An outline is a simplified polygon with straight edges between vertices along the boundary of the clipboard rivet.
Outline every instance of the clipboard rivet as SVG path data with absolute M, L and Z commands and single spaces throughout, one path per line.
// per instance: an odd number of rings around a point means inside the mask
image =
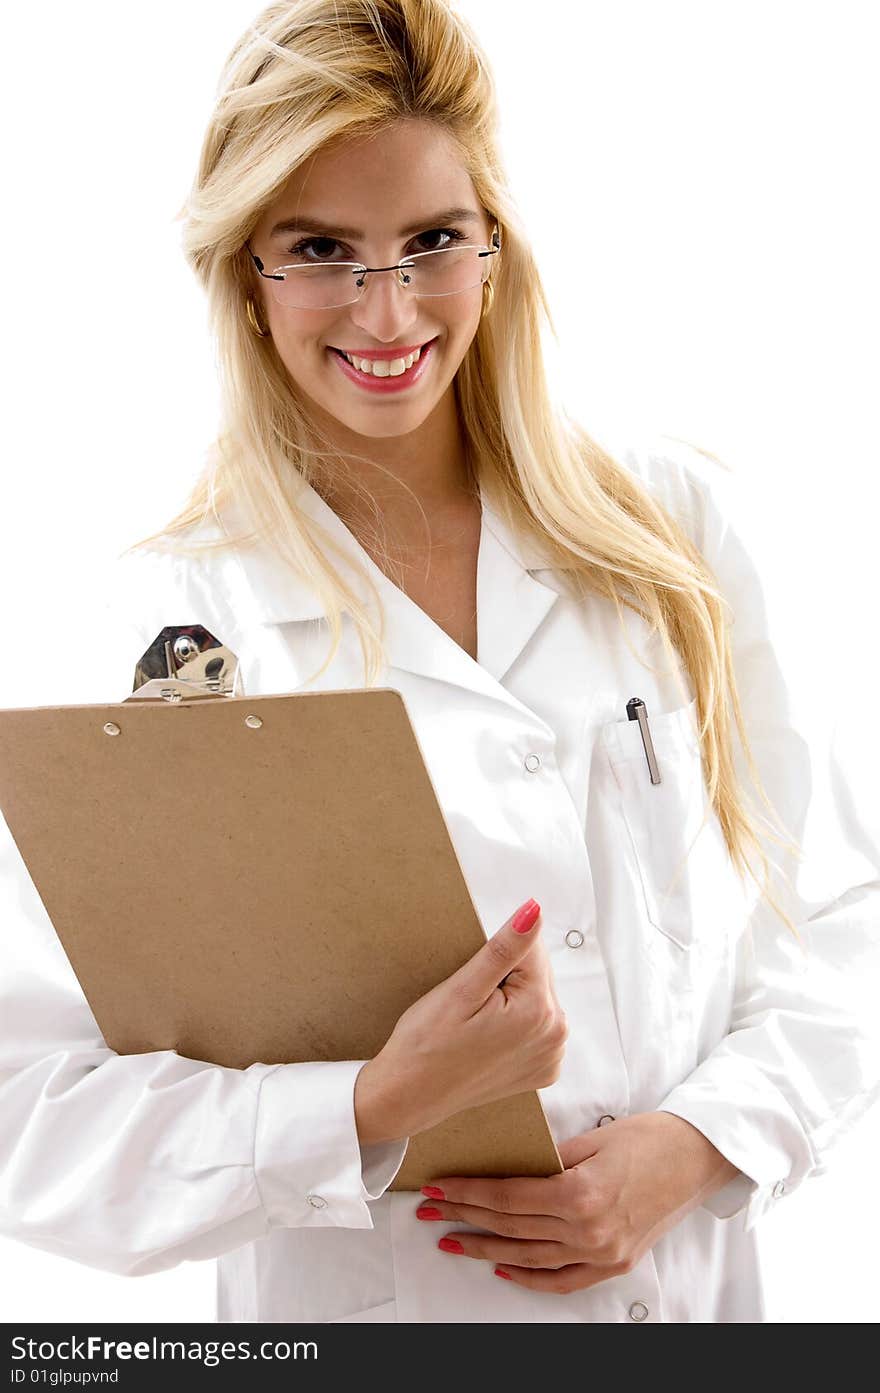
M 260 729 L 263 723 L 261 717 L 251 714 L 245 717 L 245 724 L 252 729 Z
M 109 735 L 114 736 L 119 735 L 121 732 L 120 728 L 115 722 L 106 722 L 103 727 L 104 732 Z

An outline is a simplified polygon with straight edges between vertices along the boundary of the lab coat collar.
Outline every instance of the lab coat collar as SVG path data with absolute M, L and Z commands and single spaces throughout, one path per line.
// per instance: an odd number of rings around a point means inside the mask
M 356 567 L 364 568 L 379 589 L 386 615 L 386 653 L 392 666 L 498 694 L 496 687 L 552 607 L 559 594 L 545 556 L 514 534 L 481 488 L 482 517 L 477 583 L 478 656 L 477 663 L 379 568 L 346 525 L 312 486 L 303 479 L 296 503 L 345 555 L 342 563 L 334 551 L 330 557 L 376 613 L 369 594 L 357 577 Z M 255 608 L 257 622 L 272 626 L 324 618 L 321 599 L 305 582 L 297 579 L 269 545 L 262 543 L 237 549 Z M 230 504 L 223 514 L 224 524 L 241 525 L 235 508 Z

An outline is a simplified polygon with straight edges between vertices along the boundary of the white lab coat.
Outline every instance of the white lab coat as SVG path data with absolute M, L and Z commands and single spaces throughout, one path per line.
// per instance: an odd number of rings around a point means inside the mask
M 596 1127 L 601 1120 L 662 1108 L 693 1122 L 740 1170 L 739 1175 L 660 1239 L 631 1272 L 565 1296 L 498 1281 L 489 1262 L 448 1255 L 436 1243 L 461 1224 L 417 1221 L 418 1194 L 388 1191 L 407 1141 L 359 1148 L 351 1100 L 360 1060 L 225 1068 L 162 1052 L 120 1057 L 107 1048 L 11 840 L 4 842 L 0 1169 L 3 1232 L 41 1249 L 133 1277 L 217 1257 L 219 1321 L 462 1322 L 760 1321 L 764 1314 L 754 1226 L 766 1209 L 825 1167 L 827 1151 L 864 1113 L 880 1087 L 880 1054 L 874 1028 L 880 889 L 877 848 L 826 743 L 808 738 L 777 656 L 760 580 L 746 545 L 738 485 L 686 445 L 655 442 L 618 455 L 683 522 L 707 558 L 734 610 L 736 668 L 753 747 L 768 789 L 808 852 L 787 905 L 798 922 L 809 957 L 734 873 L 714 815 L 701 834 L 672 895 L 661 894 L 699 824 L 705 807 L 691 690 L 643 621 L 624 609 L 626 635 L 608 601 L 574 602 L 542 557 L 514 540 L 485 496 L 478 568 L 477 663 L 380 572 L 316 492 L 306 487 L 302 506 L 373 573 L 388 608 L 389 666 L 380 683 L 403 693 L 468 886 L 488 935 L 531 895 L 542 904 L 544 940 L 570 1030 L 561 1076 L 540 1094 L 557 1141 Z M 296 691 L 325 655 L 328 629 L 318 601 L 264 550 L 196 560 L 165 552 L 115 563 L 114 604 L 132 623 L 93 649 L 95 685 L 81 700 L 119 700 L 130 691 L 134 662 L 165 624 L 202 623 L 239 655 L 246 695 Z M 362 686 L 361 648 L 346 616 L 343 647 L 316 687 L 336 689 Z M 631 695 L 646 701 L 662 782 L 651 785 L 637 724 L 625 715 Z M 114 646 L 122 661 L 111 683 L 108 653 Z

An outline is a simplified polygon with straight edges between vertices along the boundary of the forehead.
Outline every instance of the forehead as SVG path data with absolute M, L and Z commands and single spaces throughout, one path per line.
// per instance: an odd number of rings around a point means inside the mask
M 367 235 L 400 229 L 439 208 L 456 207 L 483 212 L 460 152 L 449 132 L 431 122 L 406 120 L 382 132 L 334 141 L 295 170 L 262 216 L 257 231 L 266 236 L 278 221 L 301 216 L 316 217 L 335 227 L 357 227 Z

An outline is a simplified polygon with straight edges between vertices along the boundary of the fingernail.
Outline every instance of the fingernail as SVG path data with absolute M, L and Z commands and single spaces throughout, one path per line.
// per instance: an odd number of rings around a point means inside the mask
M 462 1244 L 453 1238 L 444 1237 L 438 1242 L 438 1247 L 445 1251 L 452 1253 L 462 1254 L 464 1251 Z
M 512 1280 L 509 1274 L 499 1268 L 494 1268 L 494 1274 L 500 1277 L 508 1280 Z
M 433 1207 L 425 1206 L 417 1209 L 415 1216 L 421 1220 L 438 1220 L 443 1217 L 440 1211 Z
M 421 1188 L 421 1193 L 431 1198 L 444 1200 L 446 1198 L 444 1192 L 440 1188 L 433 1186 L 427 1185 L 422 1187 Z
M 513 927 L 515 932 L 524 933 L 533 927 L 540 913 L 540 905 L 533 899 L 529 899 L 516 913 L 513 919 Z

